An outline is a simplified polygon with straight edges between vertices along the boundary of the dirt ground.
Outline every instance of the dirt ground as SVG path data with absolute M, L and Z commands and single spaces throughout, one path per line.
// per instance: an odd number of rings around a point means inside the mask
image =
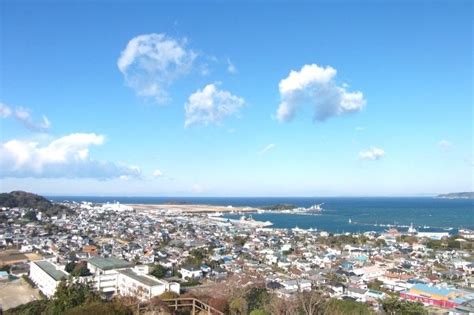
M 20 279 L 15 280 L 7 282 L 0 282 L 0 305 L 3 310 L 6 310 L 31 301 L 39 299 L 40 297 L 38 289 L 33 289 L 30 285 L 20 278 Z

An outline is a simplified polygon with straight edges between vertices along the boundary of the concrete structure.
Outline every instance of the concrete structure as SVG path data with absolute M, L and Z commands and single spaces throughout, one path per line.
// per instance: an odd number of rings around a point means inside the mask
M 68 273 L 62 270 L 56 265 L 44 260 L 40 261 L 35 261 L 30 263 L 30 278 L 38 287 L 42 293 L 48 297 L 52 297 L 53 296 L 60 281 L 68 277 Z
M 92 275 L 90 278 L 95 289 L 103 294 L 112 296 L 117 293 L 117 284 L 118 270 L 128 268 L 132 266 L 132 264 L 126 261 L 116 258 L 111 257 L 107 258 L 97 256 L 88 260 L 87 266 Z
M 179 295 L 180 291 L 180 285 L 177 283 L 170 283 L 166 281 L 157 279 L 151 276 L 140 274 L 135 271 L 137 270 L 129 269 L 123 269 L 118 272 L 118 293 L 123 296 L 133 296 L 143 301 L 147 301 L 153 297 L 158 296 L 166 292 L 173 292 Z
M 183 280 L 192 279 L 198 279 L 202 278 L 203 274 L 202 270 L 199 268 L 191 266 L 185 266 L 180 269 L 180 271 Z
M 88 268 L 92 274 L 89 278 L 95 289 L 107 296 L 112 296 L 116 294 L 124 296 L 134 296 L 143 301 L 148 300 L 153 297 L 169 291 L 180 294 L 180 285 L 177 283 L 170 283 L 166 281 L 157 279 L 148 275 L 148 266 L 136 266 L 132 268 L 132 264 L 126 261 L 112 257 L 106 258 L 98 256 L 88 260 Z

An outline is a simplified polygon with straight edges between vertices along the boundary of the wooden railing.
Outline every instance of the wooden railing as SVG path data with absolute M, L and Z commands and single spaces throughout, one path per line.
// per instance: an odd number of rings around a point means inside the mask
M 176 298 L 174 299 L 166 299 L 162 301 L 166 303 L 168 307 L 177 311 L 181 309 L 191 307 L 191 314 L 193 315 L 204 312 L 210 315 L 224 315 L 224 313 L 205 303 L 197 299 L 193 298 Z

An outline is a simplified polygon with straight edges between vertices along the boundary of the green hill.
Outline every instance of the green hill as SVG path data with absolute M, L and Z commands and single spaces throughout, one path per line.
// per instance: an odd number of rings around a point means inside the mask
M 0 207 L 18 208 L 35 209 L 41 211 L 50 216 L 58 214 L 60 212 L 67 211 L 70 209 L 65 206 L 53 203 L 47 199 L 42 196 L 27 192 L 23 191 L 13 191 L 9 193 L 0 193 Z

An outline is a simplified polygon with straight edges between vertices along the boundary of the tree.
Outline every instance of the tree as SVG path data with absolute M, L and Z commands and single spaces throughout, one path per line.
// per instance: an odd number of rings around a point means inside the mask
M 307 291 L 301 292 L 300 290 L 296 295 L 297 302 L 302 314 L 309 315 L 315 315 L 319 313 L 323 307 L 324 301 L 319 292 L 315 291 Z
M 88 304 L 80 305 L 66 311 L 65 314 L 70 315 L 83 315 L 90 314 L 113 315 L 133 315 L 132 309 L 122 304 L 117 301 L 114 301 L 110 303 L 99 302 L 95 302 Z
M 66 272 L 71 273 L 74 269 L 76 265 L 76 263 L 74 262 L 70 262 L 66 264 L 65 269 Z
M 417 303 L 407 301 L 403 301 L 395 297 L 390 298 L 382 300 L 382 307 L 385 312 L 392 315 L 399 314 L 417 314 L 423 315 L 428 313 L 421 303 L 415 302 Z
M 288 299 L 280 298 L 275 295 L 272 295 L 269 302 L 266 306 L 265 309 L 269 314 L 290 315 L 299 314 L 299 313 L 297 309 L 298 307 L 296 302 L 292 299 Z
M 235 315 L 243 315 L 248 313 L 248 306 L 246 300 L 242 297 L 237 297 L 232 300 L 229 305 L 230 314 Z
M 47 306 L 47 301 L 45 300 L 37 300 L 24 304 L 20 305 L 14 308 L 11 308 L 5 311 L 5 314 L 12 315 L 36 314 L 42 314 L 44 313 Z
M 73 308 L 82 304 L 87 303 L 100 302 L 100 297 L 96 293 L 92 291 L 88 284 L 63 280 L 59 284 L 54 295 L 47 308 L 47 313 L 56 314 L 64 314 L 65 311 Z
M 343 300 L 331 299 L 326 301 L 324 307 L 324 314 L 343 314 L 352 315 L 350 314 L 359 315 L 366 315 L 372 314 L 371 310 L 364 304 L 359 302 L 348 300 Z
M 251 310 L 250 311 L 263 308 L 266 303 L 268 302 L 269 298 L 269 294 L 266 288 L 263 288 L 253 287 L 246 293 L 245 298 L 248 304 L 248 310 Z
M 163 266 L 159 264 L 157 265 L 155 265 L 151 273 L 150 274 L 160 279 L 165 277 L 168 271 L 168 269 Z
M 266 311 L 262 309 L 255 309 L 251 311 L 250 314 L 251 315 L 269 315 L 271 314 Z
M 26 212 L 23 217 L 24 218 L 28 220 L 29 221 L 37 221 L 36 212 L 32 210 L 31 210 L 27 212 Z
M 87 267 L 87 263 L 84 261 L 75 265 L 73 270 L 70 275 L 82 277 L 83 276 L 87 276 L 92 275 Z
M 248 239 L 248 237 L 236 236 L 233 241 L 233 243 L 238 245 L 240 246 L 244 246 Z

